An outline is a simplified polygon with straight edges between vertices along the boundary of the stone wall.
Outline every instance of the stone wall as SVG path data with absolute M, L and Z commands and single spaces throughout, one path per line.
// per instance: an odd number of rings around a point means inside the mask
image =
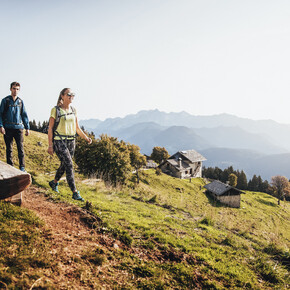
M 241 198 L 240 195 L 225 195 L 223 196 L 216 196 L 217 200 L 218 200 L 222 203 L 234 208 L 239 208 L 240 206 L 240 202 Z

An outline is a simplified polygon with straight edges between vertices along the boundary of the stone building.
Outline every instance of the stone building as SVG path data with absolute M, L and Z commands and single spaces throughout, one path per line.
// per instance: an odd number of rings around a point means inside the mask
M 186 178 L 198 177 L 202 177 L 202 161 L 207 160 L 200 154 L 194 150 L 187 150 L 185 151 L 180 151 L 171 156 L 170 158 L 160 164 L 159 167 L 162 171 L 162 172 L 175 177 L 183 179 Z
M 241 194 L 245 193 L 227 184 L 222 183 L 221 181 L 215 180 L 214 181 L 204 186 L 211 195 L 222 203 L 227 205 L 231 207 L 238 208 L 240 207 Z

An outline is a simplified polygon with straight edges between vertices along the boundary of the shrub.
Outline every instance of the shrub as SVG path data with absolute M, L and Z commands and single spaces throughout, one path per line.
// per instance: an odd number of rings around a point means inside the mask
M 213 226 L 214 225 L 214 221 L 209 217 L 206 217 L 204 218 L 198 223 L 203 224 L 210 226 Z
M 93 175 L 97 176 L 105 181 L 110 183 L 114 186 L 117 186 L 119 184 L 125 184 L 131 175 L 132 169 L 130 161 L 130 153 L 128 145 L 123 141 L 118 141 L 117 138 L 106 135 L 101 135 L 99 139 L 93 141 L 92 145 L 87 145 L 83 139 L 78 138 L 77 141 L 78 143 L 76 147 L 75 156 L 75 160 L 79 168 L 80 172 L 88 176 Z
M 157 167 L 155 171 L 156 175 L 160 176 L 162 173 L 161 169 L 158 167 Z

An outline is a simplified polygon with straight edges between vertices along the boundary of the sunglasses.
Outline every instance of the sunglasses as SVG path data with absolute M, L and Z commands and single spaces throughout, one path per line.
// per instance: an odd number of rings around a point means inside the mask
M 67 93 L 67 96 L 74 98 L 75 96 L 75 94 L 73 93 Z

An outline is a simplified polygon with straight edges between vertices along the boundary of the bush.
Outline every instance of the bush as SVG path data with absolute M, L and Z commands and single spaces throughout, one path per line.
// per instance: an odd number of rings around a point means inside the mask
M 129 146 L 123 141 L 118 141 L 117 138 L 106 135 L 101 135 L 99 139 L 93 141 L 91 145 L 89 145 L 82 139 L 78 138 L 75 154 L 75 160 L 79 168 L 80 172 L 88 176 L 94 175 L 115 186 L 119 184 L 125 184 L 131 175 L 132 169 L 130 159 L 130 153 Z
M 162 173 L 161 169 L 160 169 L 158 166 L 155 170 L 156 175 L 160 176 Z
M 198 223 L 203 224 L 210 226 L 213 226 L 214 225 L 214 221 L 209 217 L 206 217 L 204 218 Z

